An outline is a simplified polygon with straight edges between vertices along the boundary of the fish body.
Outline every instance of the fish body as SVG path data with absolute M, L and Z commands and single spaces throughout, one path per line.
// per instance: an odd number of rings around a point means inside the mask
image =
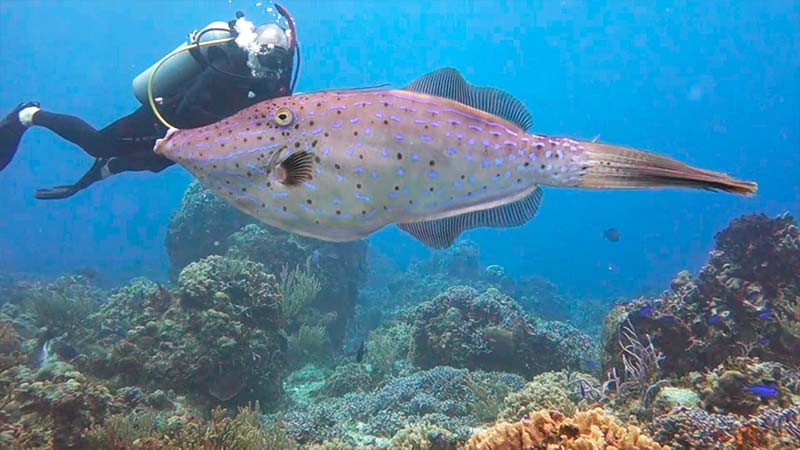
M 629 187 L 630 182 L 613 174 L 617 165 L 630 165 L 649 153 L 602 144 L 526 133 L 530 120 L 523 105 L 507 94 L 488 88 L 473 88 L 456 73 L 444 69 L 417 80 L 414 89 L 375 91 L 328 91 L 274 99 L 253 106 L 219 122 L 196 129 L 171 131 L 156 144 L 155 151 L 181 164 L 195 175 L 203 184 L 241 210 L 270 225 L 299 234 L 329 241 L 348 241 L 362 238 L 393 222 L 430 246 L 447 247 L 462 230 L 482 226 L 519 226 L 533 216 L 541 198 L 540 185 L 563 187 Z M 740 183 L 721 174 L 693 169 L 699 177 L 714 175 L 718 188 L 726 189 L 724 183 Z M 652 181 L 635 172 L 631 178 L 636 186 L 649 187 L 666 183 Z M 671 163 L 686 166 L 658 156 L 655 164 Z
M 756 385 L 748 386 L 747 391 L 754 395 L 764 398 L 769 398 L 776 397 L 780 392 L 778 388 L 774 386 L 761 384 Z

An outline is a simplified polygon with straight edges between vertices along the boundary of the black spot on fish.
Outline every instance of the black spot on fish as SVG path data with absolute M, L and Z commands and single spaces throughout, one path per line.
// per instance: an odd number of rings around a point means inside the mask
M 336 213 L 337 215 L 341 215 L 341 210 L 337 210 Z
M 394 188 L 395 191 L 399 191 L 400 187 L 397 185 L 395 185 Z
M 312 200 L 311 199 L 307 199 L 306 203 L 310 205 L 312 204 Z
M 384 125 L 388 125 L 389 121 L 388 123 L 388 120 L 385 120 L 383 121 Z
M 361 189 L 362 187 L 362 186 L 360 183 L 356 185 L 357 190 L 358 189 Z
M 341 168 L 341 167 L 337 162 L 334 166 L 336 170 L 340 170 Z
M 321 161 L 320 157 L 318 156 L 315 157 L 315 162 L 318 163 L 322 162 Z
M 287 206 L 284 205 L 283 207 L 282 205 L 282 209 L 283 211 L 287 211 Z
M 294 146 L 295 148 L 299 148 L 301 144 L 299 143 L 301 142 L 295 142 Z
M 358 131 L 354 131 L 353 134 L 354 136 L 358 136 Z
M 403 158 L 403 157 L 402 153 L 397 153 L 397 158 L 398 160 L 402 160 Z
M 316 123 L 312 120 L 309 121 L 309 126 L 312 126 Z
M 435 165 L 435 161 L 434 160 L 430 160 L 429 163 L 430 166 L 434 166 Z

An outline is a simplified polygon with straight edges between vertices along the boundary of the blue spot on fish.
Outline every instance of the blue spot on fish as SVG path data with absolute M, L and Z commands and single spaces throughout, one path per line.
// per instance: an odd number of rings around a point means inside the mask
M 502 166 L 504 161 L 500 158 L 496 158 L 498 159 L 495 159 L 495 166 L 498 167 Z
M 306 181 L 305 183 L 304 181 L 304 186 L 312 192 L 317 190 L 317 186 L 315 184 Z
M 488 168 L 490 165 L 490 161 L 488 159 L 484 159 L 481 164 L 482 168 Z
M 390 155 L 389 151 L 385 148 L 384 147 L 381 151 L 383 157 L 389 157 Z
M 337 128 L 337 129 L 342 127 L 342 123 L 340 122 L 332 122 L 331 125 L 333 128 Z
M 354 166 L 353 172 L 356 174 L 361 174 L 364 172 L 364 168 L 360 166 L 356 166 L 355 168 Z
M 417 161 L 419 159 L 419 155 L 416 153 L 412 153 L 412 158 L 411 156 L 412 161 Z
M 401 134 L 397 134 L 394 136 L 395 140 L 402 141 L 404 138 L 405 137 Z
M 428 142 L 432 140 L 432 136 L 428 135 L 421 135 L 420 138 L 423 141 Z
M 446 153 L 451 156 L 455 155 L 457 152 L 457 150 L 455 148 L 451 147 L 446 150 Z
M 379 178 L 379 173 L 375 171 L 372 171 L 371 174 L 372 178 L 376 179 Z
M 405 172 L 403 168 L 401 167 L 397 169 L 397 175 L 399 176 L 403 176 Z
M 437 172 L 434 170 L 430 170 L 428 174 L 428 177 L 432 179 L 434 179 L 438 177 L 438 172 Z
M 359 200 L 363 201 L 367 203 L 370 203 L 371 201 L 370 197 L 366 195 L 358 194 L 360 193 L 355 193 L 354 196 L 357 200 Z

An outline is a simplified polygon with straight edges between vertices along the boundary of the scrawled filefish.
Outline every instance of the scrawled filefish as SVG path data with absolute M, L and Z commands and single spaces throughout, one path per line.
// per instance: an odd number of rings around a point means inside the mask
M 330 241 L 347 241 L 362 238 L 393 222 L 424 243 L 436 248 L 448 247 L 463 230 L 484 226 L 503 227 L 522 225 L 534 216 L 543 195 L 540 186 L 593 188 L 644 188 L 678 186 L 751 194 L 757 189 L 754 183 L 740 181 L 720 173 L 695 168 L 668 158 L 624 147 L 526 133 L 533 120 L 523 104 L 508 94 L 492 88 L 470 86 L 454 69 L 442 69 L 418 79 L 402 90 L 332 91 L 296 95 L 262 102 L 210 126 L 187 130 L 172 130 L 156 144 L 155 151 L 184 166 L 210 189 L 241 210 L 270 225 L 299 234 Z

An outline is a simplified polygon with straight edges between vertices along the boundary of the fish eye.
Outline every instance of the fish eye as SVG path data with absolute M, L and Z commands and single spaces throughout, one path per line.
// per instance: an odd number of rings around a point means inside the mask
M 292 111 L 288 108 L 284 107 L 281 107 L 276 110 L 274 114 L 273 119 L 276 124 L 280 126 L 286 126 L 291 124 L 294 120 L 294 115 Z

